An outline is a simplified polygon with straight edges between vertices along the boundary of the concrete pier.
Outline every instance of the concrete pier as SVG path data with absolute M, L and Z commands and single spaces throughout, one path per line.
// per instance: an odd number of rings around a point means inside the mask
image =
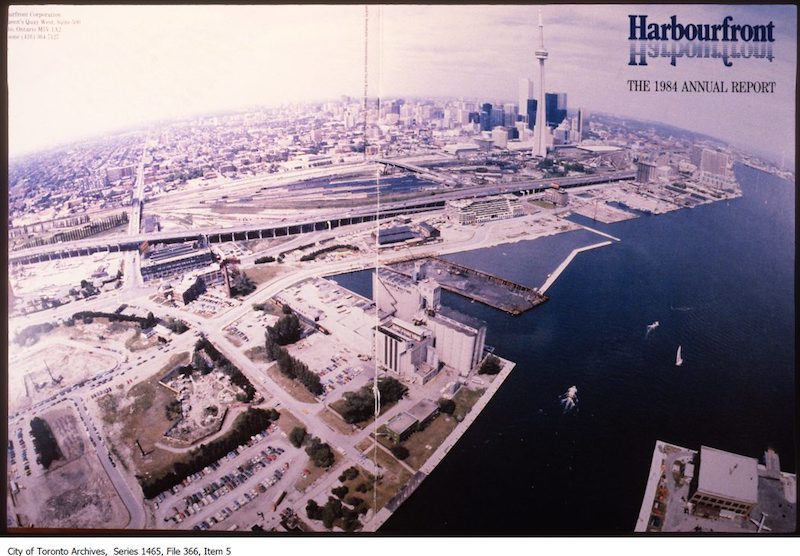
M 611 240 L 599 243 L 580 248 L 574 249 L 567 257 L 547 279 L 538 291 L 542 294 L 545 293 L 578 254 L 585 251 L 602 247 L 612 244 Z

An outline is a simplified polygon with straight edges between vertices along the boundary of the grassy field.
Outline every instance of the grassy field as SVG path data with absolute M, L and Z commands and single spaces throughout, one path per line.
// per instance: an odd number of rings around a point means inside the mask
M 348 496 L 357 496 L 361 498 L 372 508 L 376 510 L 381 508 L 411 479 L 411 474 L 405 469 L 390 455 L 380 449 L 374 451 L 370 449 L 368 454 L 371 460 L 375 455 L 378 465 L 384 470 L 382 475 L 377 480 L 370 474 L 361 469 L 358 477 L 345 483 L 349 488 Z M 365 483 L 371 488 L 365 493 L 356 492 L 356 487 L 361 483 Z M 375 493 L 372 488 L 377 490 L 377 505 L 375 505 Z
M 266 372 L 270 378 L 274 381 L 285 391 L 297 400 L 301 402 L 310 403 L 314 403 L 317 401 L 314 395 L 310 392 L 300 383 L 292 380 L 282 374 L 278 368 L 277 364 L 273 364 Z
M 152 377 L 136 384 L 125 394 L 109 394 L 98 399 L 97 402 L 102 411 L 103 420 L 109 424 L 118 424 L 116 428 L 119 432 L 113 440 L 114 448 L 119 452 L 128 453 L 137 473 L 141 475 L 158 474 L 167 470 L 175 461 L 182 460 L 185 456 L 155 447 L 155 443 L 164 441 L 163 435 L 175 421 L 167 419 L 166 408 L 175 398 L 175 394 L 158 383 L 161 376 L 179 364 L 189 362 L 189 352 L 172 355 L 168 364 Z M 142 449 L 137 446 L 137 440 Z
M 342 434 L 351 435 L 355 432 L 353 429 L 352 425 L 345 422 L 335 413 L 327 408 L 323 408 L 318 414 L 322 421 L 323 421 Z
M 451 416 L 444 414 L 440 414 L 423 430 L 414 433 L 402 443 L 409 451 L 409 456 L 404 462 L 408 465 L 417 470 L 425 463 L 430 456 L 446 439 L 451 434 L 455 428 L 457 423 Z
M 243 269 L 245 274 L 258 286 L 279 276 L 290 272 L 296 269 L 294 265 L 290 265 L 278 263 L 264 263 L 247 269 Z
M 341 462 L 341 456 L 334 450 L 333 452 L 335 457 L 334 462 L 329 468 L 321 468 L 314 465 L 310 458 L 305 461 L 304 465 L 304 469 L 308 469 L 309 473 L 304 479 L 302 476 L 295 482 L 295 489 L 299 492 L 303 492 L 319 478 L 333 469 Z
M 461 421 L 471 409 L 480 397 L 485 391 L 486 389 L 472 390 L 462 386 L 453 398 L 453 401 L 457 404 L 453 416 L 456 420 Z
M 266 354 L 265 346 L 256 346 L 245 350 L 244 354 L 255 363 L 266 363 L 268 362 Z

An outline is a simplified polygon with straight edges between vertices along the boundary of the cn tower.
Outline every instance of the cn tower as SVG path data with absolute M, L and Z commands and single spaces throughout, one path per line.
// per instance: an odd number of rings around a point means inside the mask
M 543 27 L 541 10 L 539 10 L 539 35 L 540 41 L 539 46 L 535 51 L 535 56 L 539 62 L 539 87 L 537 99 L 536 118 L 534 128 L 534 140 L 533 155 L 544 158 L 547 154 L 546 131 L 545 80 L 544 63 L 548 56 L 548 53 L 544 46 Z

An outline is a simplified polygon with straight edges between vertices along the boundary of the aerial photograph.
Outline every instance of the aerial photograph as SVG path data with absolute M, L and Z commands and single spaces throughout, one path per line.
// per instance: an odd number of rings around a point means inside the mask
M 7 309 L 5 533 L 10 535 L 169 534 L 199 537 L 264 535 L 533 536 L 796 535 L 797 423 L 795 329 L 795 138 L 797 11 L 794 5 L 647 4 L 371 5 L 12 5 L 7 7 Z M 114 555 L 169 556 L 168 551 L 115 550 Z M 232 554 L 209 547 L 195 556 Z

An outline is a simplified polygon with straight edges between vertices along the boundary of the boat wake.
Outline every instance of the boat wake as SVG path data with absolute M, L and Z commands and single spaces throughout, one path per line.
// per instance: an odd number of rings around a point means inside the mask
M 659 320 L 652 323 L 646 326 L 646 331 L 645 338 L 647 338 L 650 334 L 653 331 L 660 326 Z

